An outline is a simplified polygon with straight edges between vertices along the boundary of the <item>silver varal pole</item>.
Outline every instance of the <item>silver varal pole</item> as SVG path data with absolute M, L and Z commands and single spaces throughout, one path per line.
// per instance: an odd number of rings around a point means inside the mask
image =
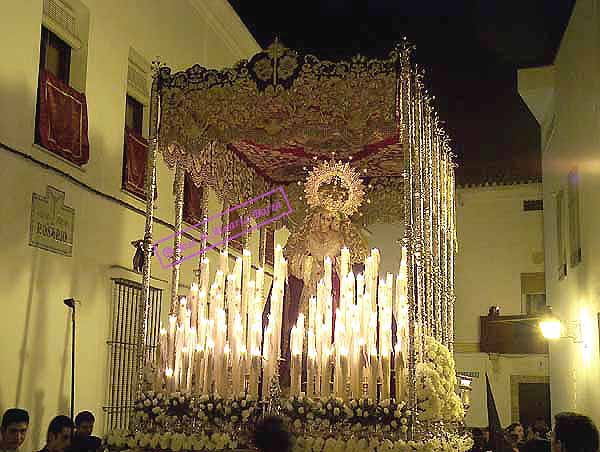
M 136 341 L 136 393 L 137 398 L 141 397 L 143 389 L 147 339 L 148 333 L 148 318 L 151 304 L 150 293 L 151 261 L 152 247 L 153 215 L 155 202 L 156 176 L 156 168 L 158 141 L 159 93 L 159 81 L 160 61 L 153 61 L 153 79 L 150 102 L 149 114 L 150 118 L 149 143 L 147 161 L 145 186 L 146 198 L 144 245 L 144 261 L 142 275 L 142 299 L 139 305 L 138 319 L 139 319 L 138 333 Z

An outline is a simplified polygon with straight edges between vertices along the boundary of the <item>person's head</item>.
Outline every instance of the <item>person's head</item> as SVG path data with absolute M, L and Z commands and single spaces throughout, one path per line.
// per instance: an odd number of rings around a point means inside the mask
M 3 415 L 0 428 L 1 448 L 11 450 L 18 449 L 23 443 L 25 439 L 29 423 L 29 416 L 27 411 L 16 408 L 12 408 L 5 411 Z
M 486 442 L 489 442 L 490 438 L 489 428 L 487 427 L 486 427 L 482 429 L 484 438 Z
M 518 439 L 519 442 L 524 440 L 525 434 L 523 427 L 520 423 L 516 422 L 518 423 L 512 423 L 512 424 L 508 426 L 506 430 L 508 434 L 516 435 Z
M 47 447 L 50 452 L 62 452 L 70 446 L 74 425 L 72 421 L 68 416 L 60 415 L 52 419 L 49 425 L 47 435 Z
M 599 448 L 599 432 L 593 421 L 589 417 L 575 413 L 569 412 L 564 412 L 555 415 L 555 426 L 553 432 L 551 441 L 552 447 L 552 452 L 597 452 Z
M 89 436 L 92 434 L 94 425 L 95 419 L 92 413 L 88 411 L 79 412 L 75 418 L 75 425 L 77 432 L 78 436 Z
M 547 439 L 548 431 L 549 433 L 550 429 L 544 418 L 537 418 L 534 422 L 533 427 L 533 431 L 536 438 L 545 439 Z
M 290 434 L 287 430 L 281 418 L 272 416 L 264 418 L 256 425 L 254 433 L 254 442 L 256 447 L 262 452 L 287 452 L 291 451 L 292 445 L 292 439 Z

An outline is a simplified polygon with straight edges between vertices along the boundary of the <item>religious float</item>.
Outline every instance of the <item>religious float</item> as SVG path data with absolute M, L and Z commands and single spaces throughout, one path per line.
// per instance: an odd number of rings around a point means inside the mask
M 228 253 L 230 231 L 222 227 L 220 259 L 212 263 L 198 252 L 196 279 L 186 298 L 178 295 L 180 266 L 190 252 L 183 245 L 184 234 L 174 233 L 171 247 L 172 287 L 170 313 L 156 348 L 147 344 L 147 305 L 150 283 L 150 259 L 161 252 L 152 234 L 154 198 L 148 195 L 142 280 L 144 288 L 137 356 L 137 398 L 130 430 L 109 432 L 106 443 L 113 450 L 133 449 L 187 451 L 252 448 L 250 431 L 257 419 L 270 413 L 284 417 L 295 436 L 295 450 L 466 451 L 472 444 L 463 427 L 464 406 L 452 356 L 454 304 L 454 258 L 456 250 L 454 199 L 454 166 L 448 142 L 422 83 L 423 74 L 410 63 L 411 46 L 402 42 L 383 60 L 322 61 L 311 55 L 299 55 L 276 42 L 264 51 L 230 69 L 216 71 L 197 66 L 176 74 L 156 63 L 150 108 L 151 126 L 146 193 L 154 193 L 158 151 L 175 171 L 175 231 L 182 229 L 183 186 L 186 174 L 194 184 L 212 189 L 224 204 L 224 225 L 233 209 L 244 219 L 250 211 L 246 201 L 258 199 L 251 209 L 273 206 L 272 188 L 283 186 L 290 209 L 272 225 L 291 231 L 285 247 L 275 246 L 272 278 L 267 285 L 264 264 L 265 239 L 261 233 L 261 267 L 254 267 L 248 249 L 231 264 Z M 368 248 L 364 233 L 375 223 L 397 224 L 399 261 L 395 273 L 380 274 L 381 251 Z M 198 249 L 208 247 L 208 219 L 203 220 Z

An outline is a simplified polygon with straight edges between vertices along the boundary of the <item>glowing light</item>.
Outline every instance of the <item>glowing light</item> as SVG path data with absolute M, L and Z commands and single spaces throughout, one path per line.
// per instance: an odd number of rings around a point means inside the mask
M 539 325 L 544 338 L 552 340 L 559 339 L 561 336 L 561 324 L 559 320 L 555 318 L 547 318 L 542 320 Z

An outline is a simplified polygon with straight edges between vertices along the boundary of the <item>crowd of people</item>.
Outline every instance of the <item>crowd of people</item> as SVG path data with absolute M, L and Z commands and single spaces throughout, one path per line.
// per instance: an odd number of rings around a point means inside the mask
M 540 419 L 526 429 L 519 423 L 514 423 L 507 427 L 500 437 L 501 441 L 491 441 L 488 429 L 472 429 L 474 445 L 470 452 L 599 452 L 599 432 L 593 421 L 589 417 L 576 413 L 564 412 L 556 415 L 554 419 L 554 428 L 552 432 L 544 420 Z M 45 446 L 38 452 L 97 452 L 101 447 L 101 439 L 92 435 L 95 421 L 93 414 L 88 411 L 81 411 L 75 418 L 74 422 L 68 416 L 60 415 L 52 419 L 48 427 Z M 286 428 L 282 419 L 277 417 L 267 417 L 257 424 L 254 433 L 254 442 L 257 449 L 263 452 L 288 452 L 292 450 L 293 438 Z M 17 452 L 26 439 L 29 426 L 29 413 L 23 409 L 11 408 L 3 414 L 0 429 L 0 452 Z
M 490 438 L 489 429 L 476 428 L 472 430 L 474 445 L 470 452 L 599 452 L 599 432 L 593 421 L 588 417 L 580 414 L 569 412 L 564 412 L 556 415 L 554 419 L 554 430 L 550 429 L 544 419 L 538 419 L 526 429 L 521 423 L 514 423 L 509 426 L 495 438 Z
M 92 413 L 88 411 L 78 413 L 74 421 L 65 415 L 59 415 L 53 418 L 48 426 L 45 446 L 38 452 L 97 452 L 101 446 L 101 439 L 92 435 L 95 419 Z M 29 427 L 30 418 L 27 411 L 19 408 L 11 408 L 4 412 L 0 426 L 0 452 L 17 452 L 25 441 Z

